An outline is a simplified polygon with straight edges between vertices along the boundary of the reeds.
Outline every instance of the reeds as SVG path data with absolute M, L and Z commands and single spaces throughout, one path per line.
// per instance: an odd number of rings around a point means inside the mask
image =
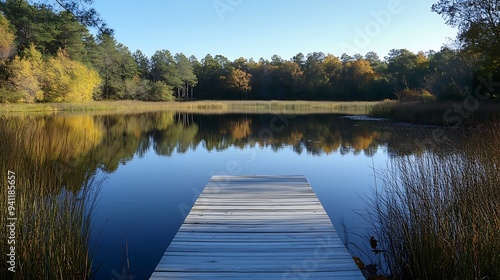
M 12 113 L 17 112 L 42 112 L 49 113 L 57 111 L 97 111 L 139 112 L 166 110 L 184 112 L 206 114 L 245 113 L 296 114 L 319 113 L 331 113 L 357 115 L 365 115 L 371 112 L 373 107 L 382 102 L 356 102 L 358 101 L 346 102 L 312 101 L 263 101 L 259 100 L 237 101 L 225 101 L 200 101 L 178 102 L 151 102 L 129 101 L 98 101 L 83 103 L 46 103 L 24 104 L 0 104 L 0 112 Z
M 453 126 L 472 126 L 482 122 L 489 122 L 500 117 L 500 103 L 484 103 L 470 104 L 463 101 L 461 102 L 431 102 L 427 103 L 415 102 L 385 102 L 377 104 L 373 106 L 369 116 L 380 118 L 388 118 L 396 121 L 409 122 L 428 125 Z
M 414 156 L 395 157 L 391 161 L 388 169 L 379 174 L 383 184 L 375 193 L 375 197 L 370 203 L 369 219 L 372 224 L 373 230 L 382 247 L 389 272 L 396 279 L 500 279 L 500 126 L 498 122 L 488 127 L 470 130 L 464 135 L 462 144 L 455 143 L 447 147 L 435 147 L 420 155 Z
M 16 218 L 15 243 L 15 273 L 3 268 L 0 272 L 0 279 L 89 279 L 92 275 L 92 250 L 88 247 L 91 228 L 91 218 L 96 202 L 97 194 L 102 178 L 91 169 L 93 160 L 90 153 L 74 154 L 74 144 L 67 135 L 59 135 L 58 139 L 51 138 L 38 123 L 29 118 L 19 121 L 12 118 L 0 118 L 0 178 L 1 186 L 0 215 L 1 225 L 12 222 L 7 220 L 9 216 L 7 201 L 7 179 L 9 170 L 15 173 L 15 208 L 13 212 Z M 12 246 L 7 243 L 7 231 L 2 229 L 0 246 L 2 267 L 8 262 L 7 254 Z M 43 143 L 48 143 L 60 147 L 62 152 L 55 158 L 47 156 L 51 151 L 43 149 Z

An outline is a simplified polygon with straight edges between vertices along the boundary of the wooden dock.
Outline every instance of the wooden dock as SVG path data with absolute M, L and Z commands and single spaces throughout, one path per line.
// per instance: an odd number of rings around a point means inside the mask
M 151 276 L 151 279 L 334 279 L 365 280 L 338 236 L 327 214 L 304 176 L 213 176 L 199 197 Z

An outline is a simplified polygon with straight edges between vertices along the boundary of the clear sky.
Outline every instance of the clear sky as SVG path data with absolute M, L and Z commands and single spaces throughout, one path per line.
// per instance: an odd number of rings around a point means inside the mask
M 376 51 L 382 59 L 391 49 L 405 48 L 415 52 L 419 51 L 438 50 L 450 39 L 454 39 L 457 33 L 456 29 L 447 26 L 442 18 L 431 11 L 431 5 L 438 0 L 352 0 L 348 1 L 326 0 L 143 0 L 123 0 L 119 1 L 95 0 L 93 5 L 110 27 L 115 30 L 115 38 L 130 48 L 132 52 L 139 49 L 150 57 L 156 50 L 166 49 L 174 53 L 183 53 L 188 56 L 194 55 L 200 60 L 207 54 L 215 55 L 220 54 L 233 60 L 239 57 L 252 58 L 256 60 L 260 58 L 270 59 L 275 53 L 288 60 L 298 53 L 324 52 L 339 56 L 344 52 L 350 55 L 357 53 L 364 55 L 369 51 Z

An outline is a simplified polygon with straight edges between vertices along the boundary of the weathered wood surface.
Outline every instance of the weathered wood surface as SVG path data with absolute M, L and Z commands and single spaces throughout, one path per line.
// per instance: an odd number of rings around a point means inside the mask
M 360 280 L 364 279 L 336 232 L 327 214 L 304 176 L 214 176 L 205 187 L 153 273 L 151 279 L 345 279 Z

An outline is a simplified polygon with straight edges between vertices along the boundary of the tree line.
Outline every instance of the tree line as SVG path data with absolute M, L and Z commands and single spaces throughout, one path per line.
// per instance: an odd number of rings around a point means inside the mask
M 370 100 L 397 99 L 403 101 L 422 101 L 459 99 L 473 93 L 486 79 L 491 85 L 481 87 L 483 96 L 499 98 L 492 88 L 493 81 L 500 80 L 500 43 L 497 37 L 486 40 L 486 36 L 497 35 L 500 25 L 498 21 L 483 21 L 482 14 L 491 13 L 499 15 L 497 10 L 440 1 L 431 8 L 446 18 L 448 24 L 459 26 L 460 33 L 455 47 L 443 47 L 440 51 L 412 52 L 406 49 L 393 49 L 383 59 L 375 52 L 353 55 L 343 54 L 339 57 L 328 53 L 318 52 L 306 54 L 300 53 L 287 60 L 275 54 L 270 60 L 262 58 L 258 60 L 239 58 L 233 61 L 222 55 L 207 55 L 200 60 L 193 56 L 189 57 L 181 53 L 173 54 L 167 50 L 158 50 L 150 58 L 139 50 L 132 53 L 126 46 L 116 41 L 112 30 L 106 27 L 93 9 L 80 10 L 73 0 L 55 1 L 59 5 L 50 5 L 51 1 L 0 0 L 0 102 L 49 102 L 103 100 L 133 100 L 160 101 L 200 99 L 327 100 Z M 90 34 L 89 27 L 98 27 L 97 35 Z

